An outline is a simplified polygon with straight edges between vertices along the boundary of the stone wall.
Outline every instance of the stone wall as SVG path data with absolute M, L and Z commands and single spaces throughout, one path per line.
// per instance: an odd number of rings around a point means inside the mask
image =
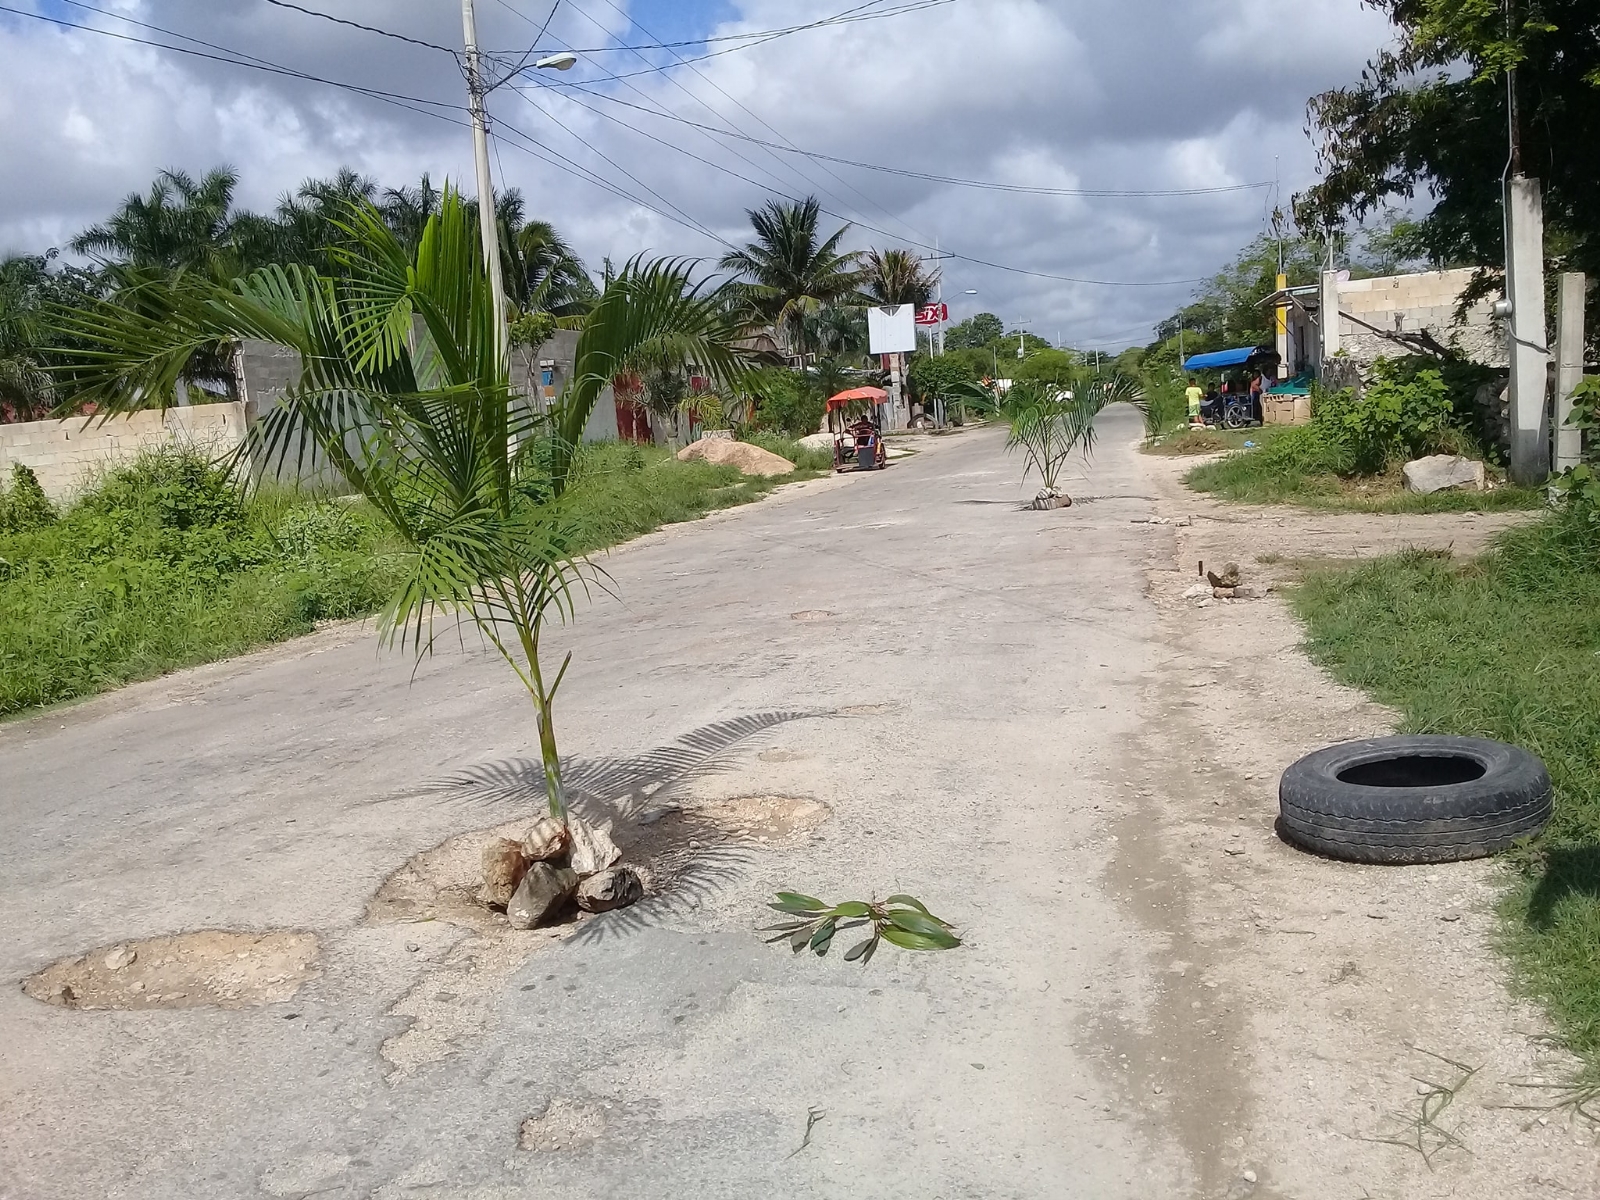
M 195 447 L 218 457 L 238 449 L 244 438 L 247 423 L 243 403 L 225 402 L 134 413 L 105 420 L 81 417 L 0 425 L 0 476 L 9 477 L 13 463 L 21 463 L 32 469 L 46 493 L 55 501 L 72 496 L 108 467 L 146 450 L 178 446 Z

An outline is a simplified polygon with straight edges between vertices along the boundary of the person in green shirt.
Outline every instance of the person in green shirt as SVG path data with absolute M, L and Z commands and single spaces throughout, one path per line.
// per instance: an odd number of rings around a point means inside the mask
M 1202 404 L 1204 397 L 1204 392 L 1198 385 L 1196 379 L 1191 377 L 1185 393 L 1187 400 L 1189 423 L 1195 425 L 1200 423 Z

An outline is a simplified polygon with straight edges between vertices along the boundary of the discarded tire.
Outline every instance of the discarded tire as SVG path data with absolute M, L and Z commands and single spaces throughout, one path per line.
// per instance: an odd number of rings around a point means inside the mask
M 1543 762 L 1521 747 L 1483 739 L 1441 736 L 1401 736 L 1343 743 L 1312 753 L 1286 769 L 1280 781 L 1280 833 L 1289 841 L 1314 852 L 1346 861 L 1388 864 L 1417 864 L 1455 861 L 1491 855 L 1542 829 L 1551 815 L 1552 788 Z

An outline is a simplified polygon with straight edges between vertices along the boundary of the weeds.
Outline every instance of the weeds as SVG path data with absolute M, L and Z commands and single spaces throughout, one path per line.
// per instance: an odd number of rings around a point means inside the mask
M 243 494 L 225 471 L 194 451 L 148 453 L 104 474 L 55 519 L 0 531 L 0 716 L 69 700 L 179 668 L 212 661 L 308 632 L 320 621 L 369 615 L 389 599 L 408 561 L 407 552 L 363 501 L 321 498 L 274 488 Z M 677 462 L 664 450 L 614 443 L 583 447 L 577 480 L 566 500 L 582 552 L 593 552 L 659 527 L 758 498 L 781 480 L 747 479 L 732 467 Z
M 1405 1131 L 1392 1137 L 1379 1136 L 1360 1139 L 1372 1142 L 1393 1145 L 1417 1151 L 1431 1171 L 1434 1157 L 1448 1149 L 1468 1150 L 1465 1144 L 1453 1132 L 1438 1125 L 1438 1119 L 1477 1073 L 1479 1069 L 1416 1046 L 1410 1046 L 1412 1050 L 1453 1068 L 1458 1074 L 1448 1082 L 1436 1080 L 1420 1075 L 1411 1075 L 1412 1079 L 1423 1088 L 1417 1112 L 1398 1113 L 1395 1118 Z

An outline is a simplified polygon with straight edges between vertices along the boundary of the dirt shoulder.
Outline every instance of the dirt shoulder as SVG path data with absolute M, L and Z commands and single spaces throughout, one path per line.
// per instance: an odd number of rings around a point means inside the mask
M 1286 846 L 1273 833 L 1278 775 L 1293 759 L 1330 742 L 1392 731 L 1394 714 L 1328 679 L 1299 649 L 1304 632 L 1279 596 L 1244 602 L 1185 598 L 1200 562 L 1237 561 L 1251 583 L 1291 582 L 1299 560 L 1362 558 L 1418 546 L 1474 554 L 1499 530 L 1531 518 L 1529 514 L 1372 515 L 1327 513 L 1224 504 L 1183 488 L 1181 477 L 1197 460 L 1142 456 L 1163 523 L 1150 525 L 1149 592 L 1174 658 L 1149 685 L 1148 703 L 1163 716 L 1130 746 L 1128 787 L 1139 801 L 1122 832 L 1114 873 L 1126 902 L 1153 929 L 1167 930 L 1172 967 L 1156 1011 L 1155 1049 L 1170 1045 L 1193 1061 L 1244 1059 L 1253 1077 L 1255 1112 L 1208 1111 L 1202 1100 L 1185 1119 L 1212 1126 L 1213 1141 L 1263 1165 L 1260 1180 L 1238 1180 L 1233 1195 L 1355 1198 L 1576 1196 L 1600 1193 L 1594 1129 L 1566 1108 L 1543 1113 L 1515 1107 L 1550 1103 L 1548 1085 L 1569 1077 L 1578 1064 L 1543 1040 L 1543 1016 L 1507 995 L 1505 964 L 1493 949 L 1497 867 L 1485 862 L 1413 868 L 1362 867 L 1325 861 Z

